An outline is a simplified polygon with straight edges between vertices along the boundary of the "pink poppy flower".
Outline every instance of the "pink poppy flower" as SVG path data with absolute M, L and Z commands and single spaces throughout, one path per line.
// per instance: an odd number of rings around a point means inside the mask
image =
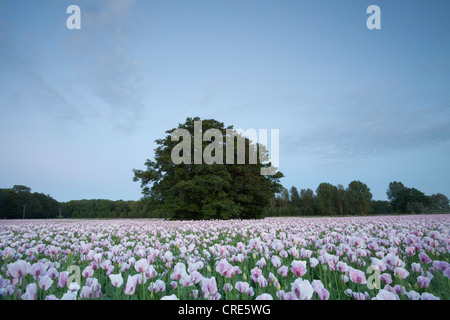
M 374 270 L 385 271 L 387 268 L 386 263 L 381 260 L 376 258 L 372 258 L 371 261 L 371 265 Z
M 188 268 L 188 272 L 191 273 L 195 271 L 199 270 L 203 268 L 204 264 L 202 261 L 198 261 L 194 263 L 189 263 Z
M 363 293 L 359 292 L 353 292 L 353 296 L 354 300 L 367 300 L 367 295 Z
M 59 275 L 57 283 L 57 288 L 62 288 L 66 286 L 68 281 L 69 273 L 66 271 L 62 271 Z
M 344 292 L 344 294 L 348 297 L 352 297 L 353 293 L 354 292 L 350 289 L 346 289 Z
M 180 285 L 184 287 L 188 287 L 194 284 L 193 280 L 192 280 L 190 275 L 186 273 L 186 274 L 182 275 L 184 276 L 179 280 Z
M 103 260 L 105 261 L 101 262 L 100 267 L 104 270 L 108 270 L 109 268 L 112 264 L 110 260 Z
M 443 273 L 444 275 L 445 276 L 450 279 L 450 267 L 449 267 L 445 269 Z
M 314 268 L 319 264 L 319 260 L 315 258 L 310 258 L 310 265 L 313 269 Z
M 129 262 L 130 266 L 134 266 L 135 262 L 136 264 L 136 259 L 133 257 L 132 257 L 128 259 L 128 264 Z
M 158 279 L 154 283 L 150 283 L 148 290 L 155 293 L 158 292 L 162 292 L 166 290 L 166 286 L 164 282 L 163 281 Z
M 62 296 L 61 300 L 77 300 L 77 292 L 68 291 Z
M 287 266 L 281 266 L 277 271 L 277 273 L 281 275 L 282 277 L 286 277 L 288 275 L 289 269 Z
M 203 278 L 204 278 L 202 274 L 197 271 L 192 271 L 194 272 L 191 272 L 189 276 L 190 276 L 191 281 L 195 284 L 199 283 Z
M 272 272 L 269 272 L 269 274 L 268 279 L 267 279 L 270 284 L 271 282 L 274 286 L 278 286 L 276 285 L 280 282 L 278 280 Z
M 356 269 L 352 269 L 350 272 L 350 280 L 355 283 L 360 284 L 365 284 L 367 283 L 365 275 L 363 271 Z
M 160 299 L 162 300 L 179 300 L 175 294 L 173 294 L 169 296 L 165 296 Z
M 47 274 L 46 269 L 47 271 L 48 266 L 42 263 L 38 262 L 32 265 L 29 271 L 29 275 L 30 274 L 37 277 L 38 276 L 45 275 Z
M 372 299 L 375 300 L 399 300 L 399 298 L 396 294 L 386 290 L 382 289 L 380 290 L 379 290 L 377 295 Z
M 142 258 L 134 264 L 134 266 L 135 270 L 139 273 L 143 273 L 146 272 L 149 265 L 147 260 Z
M 223 289 L 223 290 L 227 292 L 231 292 L 231 291 L 233 288 L 232 284 L 228 283 L 225 283 Z
M 140 285 L 145 284 L 148 279 L 145 276 L 145 274 L 134 274 L 133 276 L 135 280 L 136 285 Z
M 79 289 L 80 291 L 80 286 L 79 284 L 75 282 L 71 282 L 69 285 L 68 289 L 73 292 L 78 292 Z
M 257 282 L 258 277 L 262 275 L 262 270 L 257 267 L 253 268 L 250 272 L 251 272 L 251 276 L 250 277 L 253 282 Z
M 210 277 L 212 278 L 203 278 L 201 282 L 202 294 L 203 298 L 207 299 L 211 296 L 214 296 L 218 291 L 217 285 L 215 277 Z
M 393 267 L 404 267 L 405 263 L 402 261 L 401 261 L 399 257 L 393 253 L 389 253 L 384 259 L 385 259 L 386 263 Z
M 277 255 L 276 257 L 275 255 L 271 257 L 271 261 L 272 263 L 275 268 L 279 268 L 281 265 L 281 260 Z
M 433 262 L 433 267 L 440 270 L 442 272 L 446 271 L 444 270 L 447 269 L 450 265 L 450 263 L 449 263 L 445 261 L 440 261 L 436 260 L 434 261 Z
M 420 264 L 418 263 L 412 263 L 411 266 L 413 272 L 422 272 L 423 270 Z
M 341 272 L 347 272 L 348 268 L 348 266 L 345 262 L 339 261 L 336 266 L 337 270 Z
M 397 293 L 395 294 L 401 295 L 406 293 L 406 290 L 404 286 L 401 286 L 397 284 L 398 285 L 395 285 L 392 289 L 393 291 L 391 292 Z
M 44 291 L 51 287 L 53 283 L 53 281 L 48 275 L 44 275 L 46 276 L 41 277 L 39 282 L 39 286 L 41 290 L 45 290 Z
M 264 257 L 261 258 L 261 259 L 256 262 L 256 264 L 260 269 L 264 268 L 265 264 L 266 266 L 266 261 Z
M 410 291 L 405 294 L 408 296 L 409 300 L 420 300 L 420 294 L 417 292 L 413 290 Z
M 114 273 L 114 268 L 115 270 L 114 266 L 110 265 L 107 269 L 106 274 L 108 276 L 112 274 L 113 271 Z
M 401 267 L 398 267 L 394 269 L 394 274 L 395 276 L 401 278 L 399 279 L 404 279 L 408 277 L 409 276 L 409 272 L 405 269 Z
M 250 297 L 253 297 L 255 293 L 254 294 L 254 290 L 253 287 L 251 287 L 247 290 L 246 294 Z
M 93 260 L 98 264 L 100 264 L 102 259 L 102 253 L 97 253 L 93 255 Z
M 260 275 L 257 279 L 257 281 L 256 281 L 259 285 L 261 287 L 266 287 L 268 285 L 268 281 L 266 279 L 263 275 Z
M 336 269 L 336 267 L 333 261 L 329 260 L 328 259 L 327 263 L 331 271 L 335 271 Z
M 306 263 L 305 261 L 293 260 L 291 264 L 291 270 L 296 276 L 301 277 L 305 274 L 307 270 L 306 267 Z
M 14 292 L 15 294 L 16 286 L 14 285 L 7 285 L 5 289 L 3 290 L 6 290 L 6 294 L 4 291 L 3 295 L 6 295 L 13 296 Z M 21 289 L 18 289 L 17 293 L 17 297 L 20 297 L 21 293 Z
M 185 264 L 180 262 L 175 265 L 172 273 L 169 277 L 173 280 L 180 280 L 186 273 L 186 268 Z
M 82 272 L 82 276 L 88 278 L 89 278 L 93 276 L 94 272 L 93 268 L 91 266 L 87 266 Z
M 241 293 L 247 293 L 250 287 L 249 283 L 241 281 L 239 281 L 235 284 L 235 288 Z
M 308 280 L 304 280 L 300 278 L 297 278 L 291 285 L 292 290 L 291 291 L 294 296 L 297 300 L 311 300 L 312 296 L 314 292 L 313 288 Z
M 296 297 L 291 293 L 293 292 L 287 292 L 287 293 L 283 290 L 277 291 L 277 297 L 281 300 L 296 300 Z
M 421 300 L 440 300 L 440 298 L 435 296 L 436 295 L 430 294 L 432 293 L 423 292 L 421 295 Z
M 110 274 L 109 277 L 113 286 L 117 288 L 121 286 L 122 286 L 123 282 L 123 278 L 121 274 Z
M 35 282 L 31 283 L 26 286 L 26 290 L 25 294 L 21 295 L 21 299 L 26 300 L 36 300 L 37 298 L 37 287 Z
M 330 295 L 330 293 L 327 289 L 323 288 L 319 288 L 321 289 L 318 289 L 317 293 L 319 297 L 320 300 L 328 300 Z
M 421 288 L 428 288 L 429 284 L 431 280 L 431 278 L 426 277 L 422 276 L 418 276 L 420 277 L 417 277 L 417 281 Z
M 121 268 L 121 272 L 126 272 L 130 269 L 130 265 L 128 263 L 124 262 L 123 261 Z
M 413 256 L 415 253 L 415 248 L 414 246 L 410 246 L 405 249 L 405 250 L 408 255 L 409 256 Z
M 158 273 L 156 271 L 154 266 L 150 264 L 150 266 L 149 264 L 145 272 L 146 273 L 144 273 L 147 278 L 148 279 L 152 279 L 157 276 Z
M 216 267 L 216 271 L 222 275 L 224 276 L 225 275 L 234 268 L 233 267 L 226 259 L 222 259 L 217 263 Z
M 90 299 L 94 298 L 95 294 L 91 287 L 87 286 L 83 286 L 80 293 L 80 298 L 85 299 Z
M 127 281 L 127 282 L 124 288 L 124 293 L 127 295 L 133 295 L 136 289 L 136 281 L 134 277 L 130 275 L 129 274 Z
M 265 293 L 263 294 L 262 294 L 256 297 L 255 300 L 273 300 L 273 297 L 269 294 Z
M 311 286 L 312 286 L 314 291 L 317 292 L 318 292 L 319 289 L 324 288 L 324 286 L 322 282 L 323 281 L 318 280 L 314 280 L 311 282 Z
M 241 274 L 242 272 L 239 267 L 240 266 L 234 266 L 224 275 L 228 278 L 232 278 L 234 275 Z
M 239 241 L 236 245 L 236 249 L 241 252 L 244 251 L 244 250 L 246 247 L 244 243 L 240 242 Z
M 54 279 L 58 277 L 59 275 L 59 273 L 56 268 L 53 267 L 51 268 L 47 271 L 47 275 L 52 279 Z
M 393 280 L 392 279 L 391 275 L 387 273 L 384 273 L 380 275 L 380 279 L 386 284 L 388 285 L 392 283 Z
M 23 260 L 18 260 L 15 262 L 7 265 L 7 269 L 10 276 L 16 279 L 24 277 L 28 272 L 30 269 L 30 264 Z
M 432 261 L 429 257 L 425 252 L 421 252 L 419 255 L 420 261 L 425 264 L 428 264 L 432 262 Z

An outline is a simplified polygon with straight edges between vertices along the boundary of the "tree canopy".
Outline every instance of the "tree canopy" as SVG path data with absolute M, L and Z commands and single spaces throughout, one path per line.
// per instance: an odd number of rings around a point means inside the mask
M 250 150 L 259 154 L 260 148 L 266 147 L 245 137 L 245 162 L 239 161 L 238 142 L 234 143 L 238 135 L 232 126 L 225 127 L 223 123 L 213 119 L 202 120 L 197 117 L 186 119 L 185 123 L 167 131 L 164 138 L 156 140 L 157 146 L 154 159 L 145 161 L 146 170 L 133 170 L 134 174 L 133 180 L 141 182 L 142 193 L 153 203 L 154 207 L 162 210 L 166 217 L 174 219 L 227 219 L 238 218 L 242 219 L 257 218 L 262 218 L 264 209 L 269 205 L 270 200 L 276 193 L 281 191 L 281 185 L 279 181 L 284 175 L 280 172 L 270 175 L 261 175 L 261 168 L 270 168 L 272 163 L 260 161 L 252 164 Z M 182 138 L 189 140 L 180 142 L 171 135 L 178 129 L 185 129 L 189 136 Z M 216 161 L 211 163 L 199 162 L 195 158 L 196 151 L 203 155 L 208 154 Z M 195 121 L 201 121 L 201 151 L 195 140 L 198 133 Z M 173 151 L 180 152 L 182 160 L 175 164 L 173 160 Z M 216 129 L 215 137 L 206 137 L 210 129 Z M 225 138 L 229 138 L 230 130 L 237 135 L 231 138 L 232 144 Z M 188 154 L 189 150 L 194 150 L 194 159 Z M 181 142 L 188 146 L 184 149 L 179 148 Z M 229 162 L 231 156 L 233 161 Z

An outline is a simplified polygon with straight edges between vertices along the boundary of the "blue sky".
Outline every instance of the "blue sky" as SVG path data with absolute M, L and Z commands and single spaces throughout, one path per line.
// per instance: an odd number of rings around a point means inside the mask
M 281 180 L 285 187 L 316 188 L 322 181 L 346 186 L 353 180 L 363 181 L 369 186 L 375 199 L 385 199 L 388 182 L 400 181 L 429 195 L 440 192 L 450 196 L 450 89 L 449 1 L 410 1 L 342 0 L 338 1 L 188 0 L 183 1 L 95 0 L 46 0 L 40 1 L 0 0 L 0 180 L 0 188 L 9 188 L 16 184 L 28 185 L 33 191 L 49 194 L 57 200 L 89 199 L 136 200 L 141 196 L 139 183 L 132 181 L 132 168 L 143 169 L 145 160 L 153 157 L 154 140 L 164 137 L 164 132 L 191 116 L 216 119 L 236 128 L 280 129 L 280 170 L 287 176 Z M 381 7 L 381 30 L 368 30 L 366 8 L 373 3 Z M 81 8 L 81 30 L 68 30 L 66 8 L 74 3 Z

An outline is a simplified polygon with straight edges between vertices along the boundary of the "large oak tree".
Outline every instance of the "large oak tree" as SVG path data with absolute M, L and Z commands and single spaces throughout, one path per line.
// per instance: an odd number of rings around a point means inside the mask
M 223 123 L 213 119 L 203 120 L 197 118 L 187 118 L 185 123 L 181 124 L 177 127 L 167 131 L 164 138 L 156 140 L 157 146 L 155 153 L 154 160 L 146 159 L 146 170 L 133 169 L 134 175 L 133 180 L 141 182 L 142 194 L 151 201 L 155 209 L 161 210 L 167 218 L 176 219 L 230 219 L 235 218 L 246 219 L 263 217 L 263 211 L 268 205 L 274 194 L 280 192 L 282 187 L 278 180 L 284 176 L 280 171 L 272 175 L 261 175 L 261 168 L 270 168 L 272 163 L 259 161 L 255 164 L 249 163 L 251 146 L 256 148 L 257 155 L 262 146 L 255 142 L 245 138 L 245 164 L 237 164 L 238 154 L 237 150 L 238 143 L 227 145 L 226 141 L 227 134 L 234 128 L 230 126 L 226 127 Z M 184 156 L 189 156 L 190 161 L 175 164 L 172 158 L 172 150 L 181 142 L 172 140 L 172 133 L 177 129 L 186 129 L 190 134 L 190 150 L 195 153 L 195 121 L 202 121 L 202 134 L 211 129 L 220 130 L 223 143 L 222 164 L 194 163 L 194 157 L 184 154 L 186 150 L 182 151 Z M 211 146 L 217 137 L 208 141 L 202 141 L 202 153 L 206 148 L 211 152 Z M 227 148 L 233 148 L 234 163 L 230 163 L 226 157 Z M 213 149 L 213 155 L 216 160 L 218 150 Z

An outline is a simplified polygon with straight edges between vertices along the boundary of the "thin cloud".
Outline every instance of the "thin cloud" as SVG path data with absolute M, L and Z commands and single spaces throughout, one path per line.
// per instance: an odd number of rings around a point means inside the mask
M 144 107 L 142 100 L 142 89 L 141 78 L 139 74 L 139 64 L 135 61 L 127 57 L 126 54 L 119 52 L 111 52 L 110 54 L 106 54 L 97 58 L 96 68 L 92 71 L 92 78 L 94 85 L 93 90 L 94 94 L 105 102 L 109 106 L 110 112 L 110 120 L 114 124 L 114 128 L 124 132 L 130 132 L 134 130 L 137 122 L 142 118 Z
M 56 87 L 46 80 L 43 75 L 34 65 L 33 58 L 28 55 L 29 50 L 19 50 L 19 44 L 14 41 L 3 32 L 0 36 L 0 60 L 2 72 L 0 74 L 0 93 L 3 101 L 2 105 L 9 110 L 29 111 L 31 109 L 47 113 L 54 117 L 59 124 L 76 123 L 83 123 L 83 116 L 79 110 L 69 101 L 65 97 Z
M 130 39 L 132 35 L 132 30 L 128 28 L 127 23 L 135 0 L 113 0 L 111 1 L 101 1 L 89 2 L 83 5 L 83 26 L 85 33 L 81 33 L 78 38 L 78 42 L 83 44 L 83 50 L 90 53 L 88 62 L 90 71 L 85 74 L 86 81 L 90 86 L 93 94 L 108 106 L 108 119 L 112 124 L 114 129 L 122 132 L 129 133 L 135 130 L 143 115 L 144 105 L 142 101 L 144 92 L 143 77 L 140 71 L 140 63 L 130 55 L 128 48 Z
M 330 107 L 322 110 L 322 121 L 313 129 L 307 132 L 291 131 L 290 135 L 284 136 L 282 143 L 282 148 L 287 156 L 292 155 L 315 155 L 326 159 L 337 158 L 363 158 L 405 150 L 409 150 L 450 141 L 450 101 L 446 100 L 429 105 L 424 104 L 421 108 L 409 98 L 394 96 L 389 96 L 384 99 L 365 100 L 334 109 Z M 423 100 L 417 103 L 425 103 Z

